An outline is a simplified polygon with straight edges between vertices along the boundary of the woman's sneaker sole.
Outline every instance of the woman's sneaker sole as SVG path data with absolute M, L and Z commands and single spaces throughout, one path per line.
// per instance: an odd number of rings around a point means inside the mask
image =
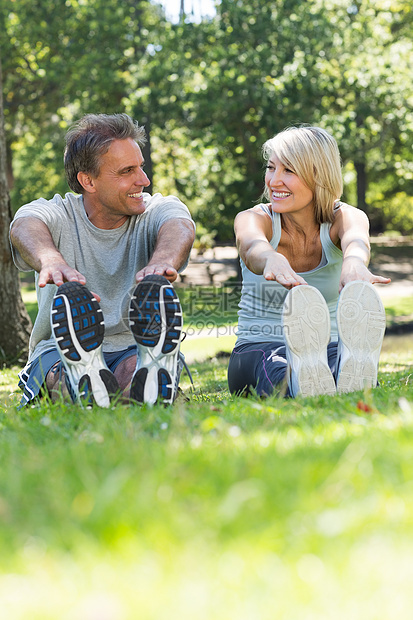
M 327 348 L 330 338 L 330 318 L 328 308 L 324 298 L 318 290 L 308 285 L 301 285 L 291 289 L 286 298 L 283 310 L 283 329 L 286 345 L 288 366 L 287 375 L 290 394 L 294 397 L 299 394 L 303 396 L 312 396 L 322 394 L 332 395 L 336 394 L 336 387 L 334 379 L 328 364 Z
M 339 336 L 338 355 L 337 390 L 340 394 L 376 387 L 377 381 L 378 364 L 386 325 L 385 311 L 381 300 L 373 285 L 367 282 L 359 281 L 354 281 L 345 286 L 340 296 L 337 308 L 337 323 Z
M 138 357 L 137 364 L 131 385 L 131 398 L 137 402 L 153 404 L 158 401 L 168 404 L 175 400 L 179 381 L 179 348 L 182 335 L 182 312 L 179 299 L 173 287 L 165 277 L 156 275 L 151 275 L 143 279 L 136 287 L 132 296 L 129 313 L 129 324 L 138 348 Z
M 95 298 L 86 287 L 76 282 L 67 282 L 58 288 L 52 303 L 51 316 L 51 324 L 52 332 L 66 372 L 67 386 L 73 401 L 85 404 L 96 404 L 103 407 L 109 407 L 111 397 L 119 392 L 119 385 L 114 375 L 107 367 L 103 357 L 102 346 L 104 335 L 104 322 L 101 308 Z

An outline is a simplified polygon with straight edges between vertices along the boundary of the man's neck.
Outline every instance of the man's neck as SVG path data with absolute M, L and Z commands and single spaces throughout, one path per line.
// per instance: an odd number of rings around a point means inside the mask
M 130 217 L 126 215 L 114 214 L 110 214 L 97 206 L 91 201 L 89 197 L 84 195 L 83 198 L 84 209 L 87 217 L 92 224 L 97 228 L 105 230 L 112 230 L 121 227 Z

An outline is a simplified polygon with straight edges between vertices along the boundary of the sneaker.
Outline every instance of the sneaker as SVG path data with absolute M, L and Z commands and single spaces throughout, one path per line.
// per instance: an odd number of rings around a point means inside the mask
M 321 293 L 315 288 L 307 285 L 301 285 L 291 289 L 285 299 L 282 318 L 288 365 L 287 370 L 287 377 L 290 394 L 294 397 L 299 394 L 303 396 L 312 396 L 322 394 L 334 395 L 336 391 L 335 381 L 328 364 L 327 348 L 330 338 L 330 318 L 328 308 L 325 300 Z
M 158 401 L 168 404 L 173 402 L 176 398 L 180 373 L 183 365 L 179 352 L 180 343 L 182 336 L 182 312 L 179 299 L 173 287 L 167 279 L 158 275 L 146 276 L 136 287 L 131 298 L 129 314 L 129 324 L 138 348 L 138 359 L 131 385 L 131 398 L 140 403 L 147 403 L 152 404 Z
M 380 297 L 372 284 L 362 281 L 353 281 L 345 286 L 339 298 L 337 309 L 337 323 L 339 336 L 338 353 L 337 392 L 344 393 L 376 387 L 377 383 L 378 364 L 386 325 L 385 311 Z
M 67 282 L 59 287 L 53 299 L 51 311 L 51 326 L 54 339 L 66 372 L 66 383 L 73 402 L 78 402 L 84 404 L 96 404 L 102 407 L 109 407 L 111 397 L 119 391 L 119 385 L 114 375 L 108 368 L 104 360 L 102 350 L 102 344 L 104 336 L 104 321 L 102 311 L 96 299 L 86 287 L 76 282 Z

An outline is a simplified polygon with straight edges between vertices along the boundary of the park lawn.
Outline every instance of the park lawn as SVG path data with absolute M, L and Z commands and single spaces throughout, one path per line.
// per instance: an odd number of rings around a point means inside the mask
M 226 384 L 227 358 L 215 338 L 216 351 L 207 361 L 192 363 L 195 389 L 184 376 L 183 388 L 189 399 L 167 408 L 117 405 L 108 410 L 44 403 L 17 412 L 16 368 L 0 373 L 0 599 L 4 620 L 142 620 L 276 620 L 325 619 L 379 620 L 411 618 L 413 567 L 413 449 L 413 346 L 406 337 L 401 353 L 383 352 L 381 360 L 379 389 L 337 397 L 256 400 L 230 397 Z

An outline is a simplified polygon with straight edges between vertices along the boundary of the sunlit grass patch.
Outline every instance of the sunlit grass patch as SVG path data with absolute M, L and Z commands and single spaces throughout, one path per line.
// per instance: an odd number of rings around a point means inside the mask
M 214 332 L 211 336 L 184 339 L 181 346 L 181 349 L 184 354 L 187 361 L 191 363 L 196 362 L 201 362 L 209 359 L 221 354 L 225 354 L 229 355 L 235 345 L 236 338 L 235 335 L 220 335 L 217 337 Z
M 407 619 L 410 608 L 413 497 L 411 449 L 413 413 L 396 398 L 380 413 L 381 389 L 362 395 L 377 407 L 368 414 L 357 410 L 358 393 L 338 399 L 327 397 L 291 401 L 231 399 L 221 402 L 192 402 L 169 407 L 119 407 L 108 411 L 97 409 L 83 411 L 71 406 L 39 407 L 4 416 L 0 435 L 1 545 L 0 599 L 10 618 L 152 618 L 215 619 L 297 617 L 377 619 L 392 619 L 394 591 L 398 594 L 398 617 Z
M 386 315 L 389 317 L 402 316 L 413 316 L 413 297 L 409 295 L 409 296 L 400 297 L 392 299 L 386 299 L 385 302 Z
M 96 620 L 263 620 L 307 618 L 348 620 L 410 620 L 413 540 L 413 461 L 410 454 L 413 438 L 412 339 L 401 337 L 382 349 L 378 388 L 335 397 L 246 399 L 229 395 L 226 378 L 231 341 L 218 338 L 184 340 L 195 387 L 183 372 L 181 386 L 186 395 L 170 407 L 114 404 L 110 409 L 84 409 L 71 404 L 42 401 L 17 412 L 17 368 L 0 372 L 0 586 L 1 616 L 9 620 Z

